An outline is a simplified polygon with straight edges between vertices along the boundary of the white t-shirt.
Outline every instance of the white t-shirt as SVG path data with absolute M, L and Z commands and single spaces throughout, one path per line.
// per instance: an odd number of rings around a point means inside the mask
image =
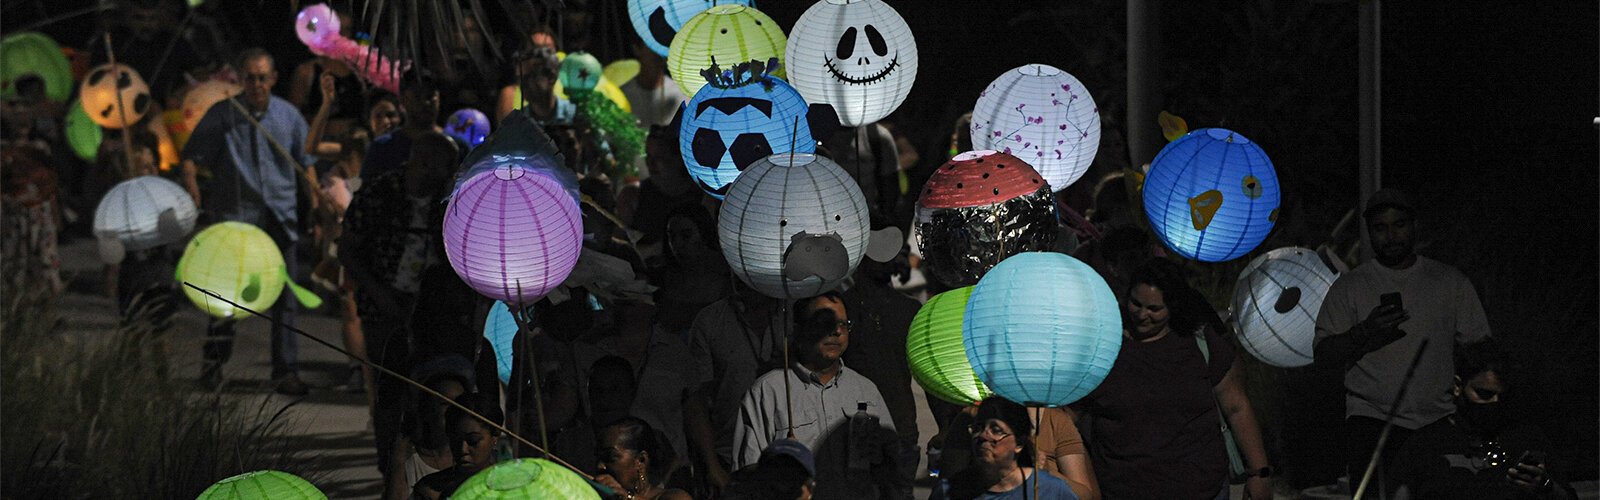
M 663 75 L 660 87 L 651 89 L 645 88 L 637 77 L 619 86 L 632 108 L 632 113 L 646 129 L 652 125 L 667 125 L 672 119 L 678 107 L 687 99 L 672 79 Z

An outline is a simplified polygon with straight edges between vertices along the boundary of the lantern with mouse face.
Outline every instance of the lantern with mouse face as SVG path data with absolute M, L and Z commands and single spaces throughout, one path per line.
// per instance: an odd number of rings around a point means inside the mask
M 119 129 L 129 124 L 138 122 L 151 107 L 152 99 L 147 85 L 137 71 L 123 64 L 106 64 L 92 69 L 80 86 L 80 102 L 92 121 L 105 128 Z
M 810 7 L 796 23 L 786 48 L 789 80 L 809 102 L 830 104 L 835 108 L 843 125 L 852 127 L 878 121 L 892 112 L 906 99 L 918 71 L 918 50 L 909 26 L 895 10 L 880 0 L 822 0 Z
M 737 65 L 726 73 L 714 65 L 702 74 L 710 83 L 680 110 L 680 152 L 689 171 L 701 189 L 720 200 L 727 194 L 729 185 L 751 164 L 774 153 L 815 153 L 815 141 L 807 120 L 809 108 L 799 93 L 784 81 L 766 73 L 777 61 L 773 59 L 765 63 L 754 61 Z
M 749 168 L 749 173 L 733 184 L 720 210 L 718 230 L 724 256 L 734 273 L 758 292 L 771 297 L 788 299 L 815 296 L 834 288 L 853 271 L 869 248 L 869 228 L 864 195 L 847 173 L 829 159 L 812 154 L 778 154 L 760 160 Z
M 672 41 L 687 20 L 715 5 L 752 5 L 750 0 L 628 0 L 629 17 L 636 32 L 650 49 L 663 57 L 667 56 Z

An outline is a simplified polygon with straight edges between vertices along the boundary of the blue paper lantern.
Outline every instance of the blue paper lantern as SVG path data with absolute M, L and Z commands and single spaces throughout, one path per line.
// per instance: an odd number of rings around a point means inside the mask
M 1116 299 L 1107 283 L 1089 265 L 1064 254 L 1049 252 L 1025 252 L 1003 260 L 977 283 L 967 304 L 963 343 L 969 360 L 978 376 L 995 393 L 1026 406 L 1059 407 L 1075 402 L 1098 386 L 1114 364 L 1120 348 L 1122 323 Z
M 1207 128 L 1193 131 L 1164 147 L 1152 164 L 1143 189 L 1144 206 L 1150 225 L 1168 247 L 1187 258 L 1208 262 L 1223 262 L 1245 255 L 1261 243 L 1273 228 L 1280 203 L 1280 187 L 1271 161 L 1259 146 L 1236 132 L 1219 128 Z
M 690 100 L 684 109 L 680 129 L 680 150 L 689 171 L 701 189 L 719 200 L 727 194 L 729 186 L 740 173 L 758 160 L 774 154 L 815 153 L 815 142 L 806 121 L 808 105 L 797 91 L 784 81 L 741 64 L 729 73 L 717 76 Z
M 628 0 L 628 11 L 632 25 L 636 32 L 649 48 L 663 57 L 667 56 L 672 41 L 685 22 L 714 5 L 752 5 L 752 0 L 723 0 L 716 2 L 709 2 L 705 0 Z
M 461 140 L 471 147 L 475 147 L 484 142 L 491 132 L 491 123 L 484 112 L 472 108 L 463 108 L 452 113 L 446 123 L 445 130 L 448 134 Z
M 491 307 L 485 321 L 483 335 L 493 349 L 497 362 L 497 374 L 502 383 L 509 384 L 514 360 L 514 351 L 513 347 L 515 336 L 518 331 L 518 325 L 506 303 L 497 299 Z

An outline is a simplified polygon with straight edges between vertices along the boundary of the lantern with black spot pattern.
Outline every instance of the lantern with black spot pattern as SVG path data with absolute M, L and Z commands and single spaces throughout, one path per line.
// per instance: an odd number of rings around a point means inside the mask
M 881 0 L 822 0 L 812 5 L 797 21 L 790 35 L 786 50 L 789 80 L 809 103 L 833 105 L 842 125 L 853 127 L 875 122 L 890 114 L 904 102 L 915 80 L 918 69 L 918 49 L 910 27 L 894 9 Z
M 980 95 L 973 110 L 971 125 L 971 138 L 974 149 L 988 149 L 1012 154 L 1028 162 L 1058 191 L 1066 188 L 1083 176 L 1096 155 L 1100 140 L 1100 120 L 1094 99 L 1079 80 L 1061 69 L 1042 64 L 1029 64 L 1009 70 L 993 81 Z
M 137 123 L 150 108 L 152 99 L 147 85 L 137 71 L 123 64 L 105 64 L 91 70 L 80 86 L 80 102 L 92 121 L 105 128 L 120 129 L 128 124 Z
M 724 256 L 735 275 L 764 295 L 784 299 L 811 297 L 833 289 L 853 271 L 867 252 L 870 238 L 866 200 L 858 186 L 841 167 L 825 157 L 803 154 L 775 154 L 754 163 L 732 185 L 720 209 L 718 230 Z
M 782 64 L 787 40 L 781 27 L 768 16 L 755 8 L 742 5 L 718 5 L 696 15 L 684 24 L 670 46 L 667 67 L 669 74 L 687 97 L 693 97 L 707 81 L 698 77 L 701 71 L 719 64 L 725 66 L 746 61 L 765 61 L 775 58 Z M 782 66 L 769 70 L 773 76 L 784 77 Z
M 715 67 L 707 69 L 702 78 L 711 82 L 692 98 L 683 109 L 679 131 L 680 150 L 687 168 L 699 187 L 710 195 L 720 200 L 727 194 L 730 184 L 755 162 L 775 153 L 814 153 L 816 145 L 807 122 L 808 105 L 797 91 L 783 80 L 763 73 L 771 68 L 768 64 L 752 61 L 736 65 L 726 73 Z
M 1152 163 L 1143 190 L 1143 203 L 1149 224 L 1166 246 L 1187 258 L 1208 262 L 1223 262 L 1245 255 L 1261 243 L 1271 231 L 1277 218 L 1280 201 L 1280 189 L 1273 165 L 1261 147 L 1238 133 L 1223 128 L 1206 128 L 1193 131 L 1165 146 Z
M 708 0 L 628 0 L 628 12 L 633 27 L 648 48 L 666 58 L 673 40 L 686 21 L 716 4 L 721 5 L 752 5 L 752 0 L 719 0 L 715 2 Z
M 1270 365 L 1287 368 L 1305 366 L 1313 363 L 1313 345 L 1316 319 L 1327 292 L 1339 274 L 1326 265 L 1315 251 L 1305 248 L 1289 247 L 1269 251 L 1253 259 L 1241 274 L 1235 286 L 1232 304 L 1232 314 L 1241 345 L 1256 358 Z

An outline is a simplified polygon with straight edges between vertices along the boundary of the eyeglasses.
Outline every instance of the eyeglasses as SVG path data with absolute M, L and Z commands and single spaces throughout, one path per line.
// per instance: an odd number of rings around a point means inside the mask
M 835 324 L 835 331 L 842 333 L 851 333 L 853 326 L 853 322 L 846 320 L 841 321 L 837 321 Z
M 272 81 L 274 79 L 274 75 L 270 74 L 245 74 L 242 79 L 248 83 L 263 83 Z
M 994 436 L 996 440 L 1004 439 L 1012 434 L 1006 431 L 997 423 L 990 423 L 986 425 L 980 424 L 969 425 L 968 430 L 971 435 L 975 437 L 980 437 L 986 434 Z

